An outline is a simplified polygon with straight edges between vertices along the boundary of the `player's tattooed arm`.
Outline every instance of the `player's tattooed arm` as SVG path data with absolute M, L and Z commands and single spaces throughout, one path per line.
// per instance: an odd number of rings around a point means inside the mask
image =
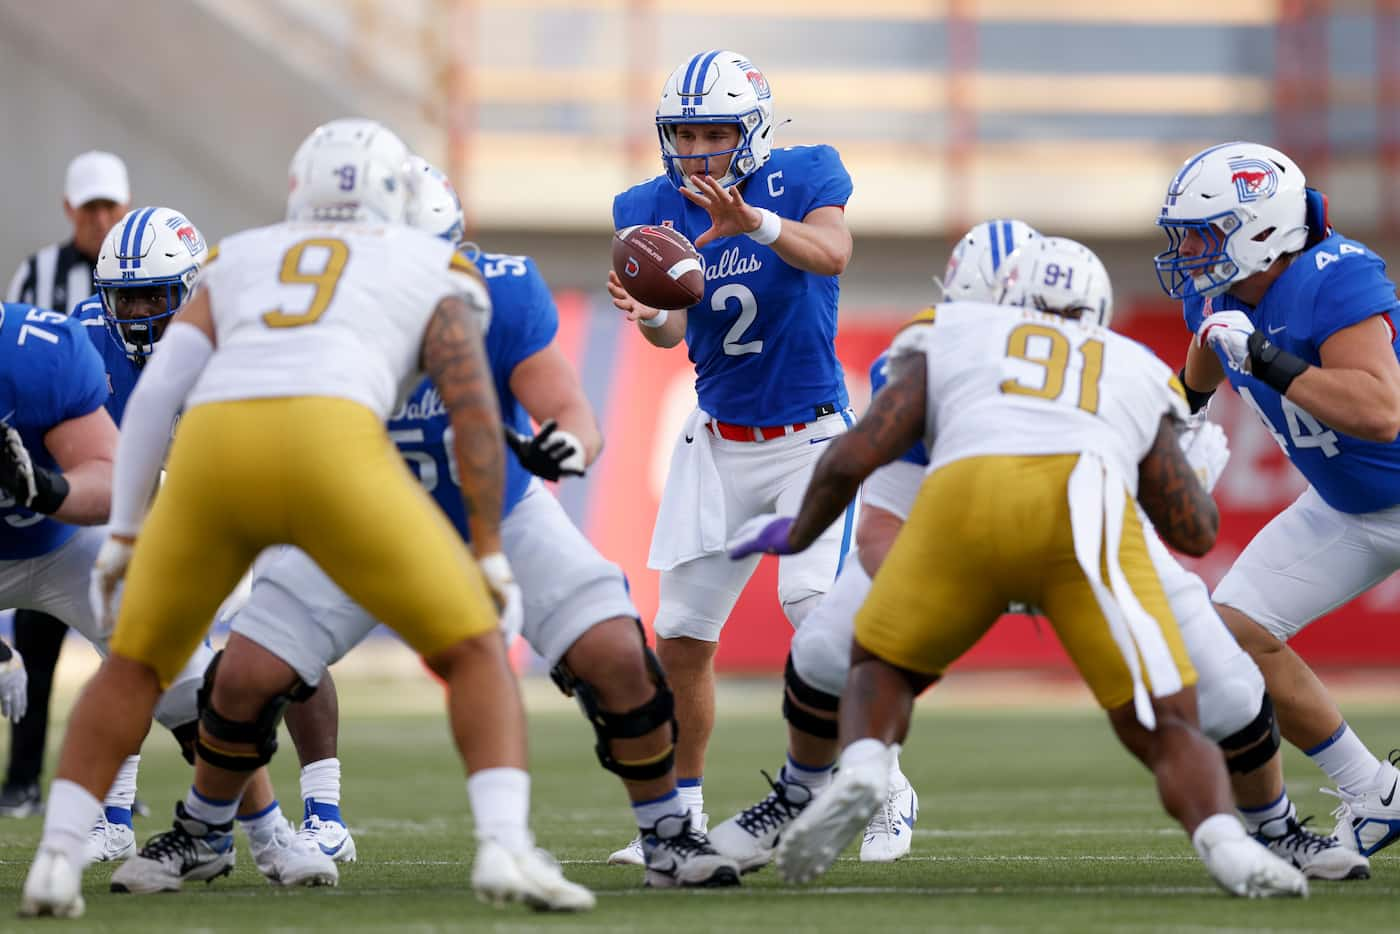
M 468 513 L 467 519 L 474 553 L 481 556 L 501 551 L 499 527 L 504 495 L 505 451 L 497 397 L 480 327 L 477 322 L 480 311 L 471 307 L 469 296 L 453 295 L 440 300 L 427 326 L 422 349 L 422 367 L 439 392 L 454 432 L 453 454 L 457 464 L 461 489 Z
M 898 458 L 923 437 L 927 399 L 926 384 L 926 356 L 921 352 L 894 357 L 890 363 L 890 380 L 874 398 L 868 411 L 852 428 L 831 443 L 817 465 L 790 533 L 790 541 L 800 549 L 808 547 L 841 513 L 855 496 L 863 480 L 880 467 Z
M 1170 417 L 1163 416 L 1152 448 L 1139 464 L 1139 482 L 1138 499 L 1164 541 L 1172 547 L 1186 554 L 1198 557 L 1208 552 L 1214 544 L 1219 526 L 1219 513 L 1214 502 L 1202 486 L 1180 448 L 1176 426 Z

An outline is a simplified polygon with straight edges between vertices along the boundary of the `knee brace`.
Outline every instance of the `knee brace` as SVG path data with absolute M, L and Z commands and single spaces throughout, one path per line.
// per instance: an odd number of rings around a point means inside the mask
M 839 708 L 839 697 L 821 691 L 804 682 L 797 673 L 790 654 L 785 667 L 784 678 L 785 688 L 782 707 L 783 718 L 793 727 L 818 738 L 835 740 L 838 736 L 838 724 L 836 720 L 817 716 L 798 704 L 835 715 Z
M 269 699 L 254 721 L 236 721 L 225 718 L 214 709 L 211 700 L 218 666 L 223 654 L 222 650 L 214 656 L 205 672 L 203 683 L 197 695 L 200 731 L 196 738 L 195 749 L 198 757 L 217 767 L 236 772 L 251 772 L 269 762 L 277 749 L 277 729 L 287 703 L 308 699 L 316 689 L 298 680 L 291 689 Z M 256 749 L 253 753 L 237 752 L 224 747 L 223 743 L 253 745 Z M 213 741 L 206 743 L 205 734 Z
M 551 678 L 566 696 L 573 696 L 597 735 L 595 752 L 602 767 L 626 780 L 643 781 L 664 777 L 673 768 L 678 727 L 674 714 L 674 699 L 659 661 L 647 645 L 643 634 L 643 651 L 649 675 L 657 691 L 649 701 L 632 710 L 619 713 L 603 709 L 593 686 L 575 675 L 562 660 L 551 672 Z M 644 760 L 628 761 L 619 760 L 611 753 L 611 740 L 640 738 L 668 724 L 671 734 L 666 750 L 661 754 Z
M 1275 717 L 1271 698 L 1265 692 L 1258 714 L 1250 723 L 1235 733 L 1221 740 L 1218 744 L 1226 754 L 1226 763 L 1229 771 L 1235 773 L 1251 772 L 1267 763 L 1280 748 L 1280 730 Z
M 199 720 L 192 720 L 174 727 L 170 731 L 180 747 L 181 754 L 189 765 L 194 766 L 196 761 L 195 752 L 198 741 L 198 732 Z

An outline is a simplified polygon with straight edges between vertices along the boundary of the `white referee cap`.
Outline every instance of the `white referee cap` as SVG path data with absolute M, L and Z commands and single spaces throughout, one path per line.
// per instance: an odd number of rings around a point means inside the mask
M 70 207 L 77 208 L 93 200 L 106 199 L 123 206 L 131 201 L 127 169 L 121 158 L 109 152 L 91 150 L 78 155 L 68 165 L 64 191 L 65 197 Z

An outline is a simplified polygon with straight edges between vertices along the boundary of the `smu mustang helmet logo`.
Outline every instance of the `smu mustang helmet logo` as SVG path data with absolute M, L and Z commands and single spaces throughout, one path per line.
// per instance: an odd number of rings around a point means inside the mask
M 1278 177 L 1276 168 L 1265 160 L 1246 158 L 1233 160 L 1229 163 L 1232 174 L 1231 181 L 1235 185 L 1239 202 L 1246 203 L 1269 198 L 1278 190 Z
M 771 98 L 771 91 L 764 75 L 751 63 L 745 60 L 737 63 L 744 72 L 746 78 L 754 89 L 756 96 L 759 100 L 765 100 Z

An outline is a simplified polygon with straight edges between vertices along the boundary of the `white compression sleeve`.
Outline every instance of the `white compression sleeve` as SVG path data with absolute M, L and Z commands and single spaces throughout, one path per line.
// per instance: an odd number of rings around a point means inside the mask
M 135 535 L 143 522 L 170 439 L 172 425 L 186 398 L 213 351 L 213 345 L 205 334 L 193 325 L 177 321 L 170 325 L 139 379 L 126 407 L 119 439 L 113 478 L 112 504 L 109 531 L 114 534 Z

